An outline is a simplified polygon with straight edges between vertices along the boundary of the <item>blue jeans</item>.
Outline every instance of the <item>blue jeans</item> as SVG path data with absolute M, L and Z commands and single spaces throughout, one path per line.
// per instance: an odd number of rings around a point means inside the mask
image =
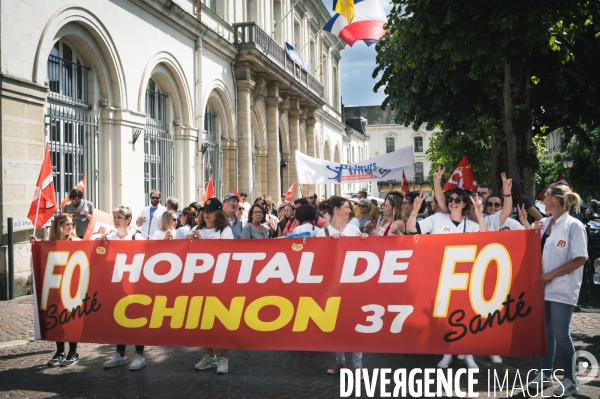
M 562 363 L 564 370 L 564 377 L 569 379 L 573 382 L 576 382 L 573 367 L 573 357 L 575 353 L 575 349 L 570 335 L 569 328 L 574 306 L 562 303 L 550 301 L 545 301 L 545 320 L 546 342 L 546 357 L 541 358 L 540 369 L 551 370 L 553 369 L 555 350 L 557 346 L 560 352 Z

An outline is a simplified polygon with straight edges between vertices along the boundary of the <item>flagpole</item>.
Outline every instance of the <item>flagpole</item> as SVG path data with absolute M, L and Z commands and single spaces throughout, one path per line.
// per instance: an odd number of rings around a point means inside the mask
M 36 214 L 34 226 L 34 231 L 38 230 L 37 229 L 37 225 L 39 210 L 41 198 L 41 189 L 38 197 L 38 201 L 36 210 Z

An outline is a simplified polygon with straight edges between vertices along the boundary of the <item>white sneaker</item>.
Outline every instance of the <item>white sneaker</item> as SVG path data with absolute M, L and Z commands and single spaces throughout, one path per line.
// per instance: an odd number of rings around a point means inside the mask
M 542 380 L 542 375 L 544 374 L 540 371 L 541 372 L 538 372 L 536 376 L 529 384 L 530 387 L 539 387 Z M 544 375 L 544 378 L 542 384 L 542 388 L 546 388 L 554 385 L 552 380 L 551 378 Z
M 217 367 L 217 360 L 215 356 L 211 357 L 207 354 L 205 354 L 201 361 L 195 365 L 195 369 L 202 370 L 214 367 Z
M 457 359 L 459 360 L 463 360 L 465 359 L 465 355 L 457 355 Z
M 495 355 L 491 355 L 490 358 L 493 364 L 499 364 L 503 362 L 502 358 L 499 356 Z
M 554 396 L 563 397 L 567 397 L 572 395 L 578 393 L 578 385 L 570 380 L 565 378 L 564 380 L 563 378 L 562 386 L 557 387 L 557 388 L 553 393 Z
M 145 367 L 146 363 L 145 359 L 142 355 L 138 354 L 135 354 L 135 356 L 133 360 L 129 366 L 129 370 L 138 370 L 144 367 Z
M 472 355 L 466 355 L 464 360 L 465 362 L 465 363 L 469 369 L 476 369 L 478 372 L 479 368 Z
M 103 363 L 103 367 L 106 368 L 112 368 L 127 365 L 127 358 L 126 356 L 122 356 L 118 353 L 115 353 L 111 359 Z
M 440 368 L 448 368 L 449 366 L 452 362 L 452 355 L 444 355 L 442 359 L 437 365 Z
M 216 372 L 218 373 L 222 373 L 223 374 L 228 372 L 228 359 L 223 357 L 219 357 L 218 360 L 218 364 Z

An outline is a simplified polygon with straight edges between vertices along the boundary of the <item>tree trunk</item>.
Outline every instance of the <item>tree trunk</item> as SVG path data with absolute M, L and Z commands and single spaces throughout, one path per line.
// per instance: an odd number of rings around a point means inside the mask
M 497 130 L 492 128 L 490 136 L 491 140 L 490 163 L 490 185 L 494 194 L 499 194 L 502 187 L 502 182 L 500 178 L 500 173 L 504 172 L 507 173 L 507 177 L 511 178 L 508 166 L 508 156 L 505 133 L 504 132 L 503 126 L 498 126 Z
M 506 141 L 508 153 L 509 177 L 513 179 L 513 186 L 519 189 L 525 197 L 533 201 L 535 194 L 535 172 L 538 165 L 538 161 L 533 146 L 532 116 L 529 101 L 530 56 L 527 50 L 517 51 L 520 47 L 518 43 L 509 43 L 507 46 L 505 60 L 505 77 L 503 94 L 504 100 L 504 128 L 506 135 Z

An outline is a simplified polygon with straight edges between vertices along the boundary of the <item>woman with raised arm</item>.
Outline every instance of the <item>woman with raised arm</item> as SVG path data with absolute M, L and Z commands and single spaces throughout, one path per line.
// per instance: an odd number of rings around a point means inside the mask
M 580 196 L 564 185 L 554 185 L 546 190 L 544 202 L 547 212 L 552 215 L 541 220 L 542 270 L 540 286 L 544 287 L 545 307 L 546 354 L 540 361 L 540 371 L 531 384 L 546 387 L 552 386 L 552 373 L 556 346 L 560 352 L 564 374 L 563 382 L 554 392 L 554 396 L 570 396 L 578 392 L 576 372 L 573 368 L 575 351 L 569 330 L 572 314 L 577 302 L 582 282 L 584 264 L 588 256 L 586 231 L 582 223 L 568 214 L 573 207 L 578 213 L 581 203 Z
M 168 210 L 162 214 L 160 221 L 159 227 L 152 236 L 152 240 L 171 240 L 175 238 L 175 233 L 178 219 L 176 211 Z
M 404 234 L 405 230 L 405 226 L 403 214 L 402 215 L 403 198 L 395 195 L 388 195 L 382 205 L 383 218 L 378 222 L 376 226 L 371 222 L 366 222 L 364 226 L 364 232 L 372 236 L 383 236 Z
M 50 228 L 49 241 L 80 241 L 75 232 L 74 224 L 75 220 L 72 214 L 62 213 L 55 216 Z M 69 353 L 65 356 L 65 342 L 56 342 L 57 351 L 51 360 L 46 364 L 51 367 L 64 366 L 70 366 L 79 362 L 79 356 L 77 353 L 77 342 L 69 342 Z M 37 240 L 33 235 L 31 240 Z
M 211 198 L 206 201 L 198 214 L 197 226 L 194 227 L 188 238 L 200 240 L 205 239 L 235 239 L 232 230 L 229 226 L 229 220 L 227 215 L 223 210 L 222 203 L 216 198 Z M 215 356 L 213 348 L 205 348 L 206 353 L 202 359 L 195 366 L 196 369 L 202 370 L 217 367 L 216 373 L 228 373 L 228 360 L 226 356 L 226 349 L 218 349 L 219 355 L 218 360 Z
M 482 202 L 476 194 L 475 200 L 470 197 L 466 191 L 460 188 L 455 188 L 449 192 L 448 198 L 445 202 L 451 213 L 438 213 L 422 220 L 416 221 L 417 214 L 413 211 L 410 215 L 407 224 L 407 231 L 412 234 L 441 234 L 448 233 L 487 232 L 488 228 L 483 217 L 483 206 Z M 446 354 L 438 364 L 439 368 L 447 368 L 452 362 L 452 355 Z M 464 360 L 468 368 L 478 369 L 478 365 L 476 364 L 472 355 L 466 355 Z M 473 205 L 478 219 L 478 223 L 466 219 L 465 217 L 469 212 L 471 205 Z M 422 194 L 414 199 L 414 209 L 420 209 L 422 203 L 425 198 Z
M 332 237 L 333 240 L 338 240 L 342 237 L 354 236 L 358 236 L 363 240 L 368 238 L 368 234 L 360 232 L 359 228 L 354 225 L 349 224 L 351 210 L 347 199 L 337 196 L 331 196 L 328 200 L 328 212 L 331 216 L 331 221 L 327 226 L 317 232 L 316 237 Z M 327 370 L 327 374 L 333 375 L 339 373 L 340 369 L 346 368 L 345 363 L 345 352 L 336 352 L 336 363 Z M 362 352 L 353 352 L 353 365 L 355 369 L 362 369 Z

